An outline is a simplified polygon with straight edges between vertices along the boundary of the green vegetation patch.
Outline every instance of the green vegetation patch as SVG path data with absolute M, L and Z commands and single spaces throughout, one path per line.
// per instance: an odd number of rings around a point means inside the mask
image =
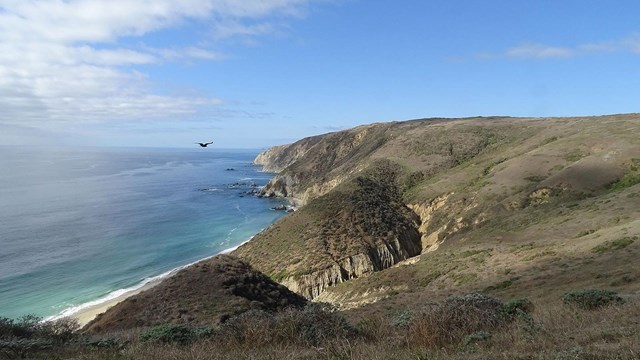
M 546 178 L 547 177 L 538 175 L 535 175 L 531 176 L 525 177 L 525 180 L 535 183 L 538 183 L 546 179 Z
M 640 172 L 635 172 L 631 173 L 628 173 L 623 176 L 617 181 L 613 183 L 610 187 L 610 191 L 620 191 L 640 183 Z
M 516 277 L 515 277 L 501 282 L 494 285 L 489 286 L 484 289 L 483 292 L 488 292 L 506 289 L 507 288 L 511 286 L 520 278 Z
M 54 351 L 58 348 L 66 345 L 73 341 L 77 336 L 77 332 L 79 325 L 75 319 L 67 318 L 51 321 L 45 321 L 40 317 L 33 315 L 26 315 L 14 320 L 9 318 L 0 317 L 0 359 L 4 356 L 8 358 L 34 358 L 36 353 L 43 351 Z
M 620 305 L 625 302 L 616 292 L 608 290 L 596 289 L 585 289 L 570 292 L 565 294 L 562 299 L 565 304 L 576 306 L 583 309 L 591 310 L 611 305 Z
M 503 316 L 507 319 L 513 319 L 524 314 L 529 314 L 533 311 L 534 307 L 533 303 L 529 299 L 525 298 L 517 298 L 511 300 L 504 304 L 502 308 L 502 312 Z
M 456 273 L 458 274 L 453 274 L 451 277 L 453 280 L 456 286 L 467 284 L 472 282 L 476 280 L 478 276 L 476 273 Z
M 197 340 L 211 335 L 213 332 L 212 328 L 205 327 L 201 328 L 196 328 L 178 324 L 162 324 L 153 327 L 141 333 L 140 338 L 142 342 L 172 343 L 184 345 L 192 343 Z
M 279 282 L 290 276 L 289 272 L 286 271 L 286 270 L 282 270 L 278 272 L 271 275 L 270 276 L 271 279 L 276 282 Z
M 606 241 L 592 249 L 592 252 L 597 253 L 603 253 L 617 250 L 625 248 L 631 244 L 638 239 L 638 236 L 631 237 L 627 236 L 622 238 L 610 241 Z
M 582 150 L 578 149 L 574 149 L 574 150 L 566 154 L 565 153 L 564 159 L 567 161 L 572 162 L 576 162 L 583 158 L 587 155 Z

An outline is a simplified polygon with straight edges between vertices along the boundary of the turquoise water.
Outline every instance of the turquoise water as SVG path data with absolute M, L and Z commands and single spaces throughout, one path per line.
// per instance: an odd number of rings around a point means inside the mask
M 126 289 L 138 287 L 151 278 L 164 275 L 171 270 L 237 246 L 277 220 L 283 213 L 272 210 L 278 201 L 259 198 L 246 193 L 267 183 L 272 176 L 251 163 L 259 150 L 109 148 L 55 149 L 0 147 L 0 316 L 13 317 L 30 314 L 48 317 L 71 311 L 89 302 L 111 297 Z

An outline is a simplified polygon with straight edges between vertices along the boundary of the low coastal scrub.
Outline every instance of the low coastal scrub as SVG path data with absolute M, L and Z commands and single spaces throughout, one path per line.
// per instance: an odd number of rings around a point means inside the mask
M 516 358 L 557 359 L 561 358 L 634 359 L 640 352 L 640 335 L 637 330 L 637 308 L 640 303 L 634 298 L 617 306 L 596 306 L 590 311 L 577 311 L 559 301 L 537 304 L 525 298 L 514 299 L 506 302 L 483 294 L 473 293 L 467 295 L 451 297 L 440 302 L 425 304 L 423 308 L 406 309 L 393 315 L 371 316 L 364 319 L 348 321 L 344 314 L 325 304 L 312 303 L 301 309 L 292 308 L 274 312 L 254 309 L 228 319 L 222 324 L 205 328 L 181 324 L 163 324 L 135 332 L 115 332 L 104 338 L 94 339 L 85 334 L 74 331 L 72 337 L 59 343 L 48 335 L 50 342 L 35 346 L 32 327 L 3 326 L 0 358 L 64 359 L 68 358 L 87 359 L 280 359 L 470 359 Z M 15 350 L 5 345 L 9 338 L 14 339 L 13 344 L 22 344 L 22 350 Z M 23 338 L 16 338 L 14 330 L 22 331 Z M 606 293 L 596 290 L 597 298 Z M 19 323 L 6 320 L 3 325 Z
M 633 243 L 639 237 L 635 236 L 633 237 L 625 237 L 618 239 L 610 241 L 606 241 L 603 243 L 593 248 L 591 252 L 598 253 L 603 253 L 607 252 L 621 249 L 625 248 Z
M 597 289 L 586 289 L 569 292 L 565 294 L 563 297 L 564 304 L 573 305 L 583 309 L 591 310 L 610 305 L 619 305 L 624 303 L 624 299 L 619 296 L 614 291 Z
M 161 324 L 148 329 L 141 333 L 140 340 L 144 342 L 169 343 L 184 345 L 192 343 L 201 338 L 209 337 L 213 332 L 212 328 L 206 327 L 195 328 L 186 325 L 174 324 Z
M 17 319 L 12 319 L 0 317 L 0 356 L 11 358 L 23 358 L 30 357 L 32 354 L 43 351 L 53 351 L 66 345 L 76 338 L 79 325 L 76 320 L 67 318 L 51 321 L 45 321 L 40 317 L 33 315 L 26 315 Z
M 640 183 L 640 172 L 634 172 L 626 174 L 617 181 L 610 186 L 611 191 L 620 191 Z
M 430 348 L 440 348 L 448 345 L 460 343 L 465 337 L 481 331 L 490 331 L 503 323 L 505 319 L 502 315 L 503 303 L 497 299 L 478 293 L 474 293 L 459 297 L 452 297 L 420 314 L 409 327 L 408 334 L 408 343 L 412 345 Z

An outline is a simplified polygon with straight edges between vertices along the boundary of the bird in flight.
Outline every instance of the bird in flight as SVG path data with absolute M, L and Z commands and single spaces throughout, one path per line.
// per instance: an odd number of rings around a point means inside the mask
M 202 147 L 207 147 L 208 145 L 213 143 L 214 142 L 202 143 L 196 142 L 196 144 L 198 144 Z

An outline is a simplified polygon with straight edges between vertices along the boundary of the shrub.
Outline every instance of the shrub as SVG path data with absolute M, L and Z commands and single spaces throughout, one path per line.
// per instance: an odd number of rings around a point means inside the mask
M 42 327 L 42 318 L 34 315 L 24 315 L 16 320 L 7 318 L 0 318 L 0 338 L 12 337 L 23 338 L 30 338 L 39 333 Z
M 42 318 L 35 315 L 25 315 L 15 320 L 7 318 L 0 317 L 0 338 L 36 339 L 46 339 L 58 342 L 65 342 L 75 337 L 80 326 L 76 319 L 68 318 L 63 318 L 56 320 L 43 322 Z
M 53 345 L 52 340 L 42 339 L 12 338 L 14 339 L 0 339 L 0 354 L 10 358 L 15 357 L 26 358 L 28 353 L 51 349 Z
M 502 306 L 502 314 L 504 318 L 510 320 L 523 314 L 530 314 L 533 310 L 533 303 L 529 299 L 525 298 L 517 298 L 509 301 Z
M 174 343 L 184 345 L 192 343 L 199 337 L 198 331 L 194 328 L 183 325 L 173 324 L 161 324 L 148 329 L 140 334 L 140 339 L 145 342 Z
M 25 358 L 29 355 L 39 351 L 48 350 L 58 345 L 62 345 L 67 343 L 76 336 L 79 325 L 76 320 L 68 318 L 64 318 L 57 320 L 44 322 L 41 317 L 34 315 L 25 315 L 17 319 L 12 319 L 0 317 L 0 356 Z
M 88 338 L 83 340 L 81 344 L 87 345 L 91 347 L 100 348 L 112 349 L 119 348 L 123 347 L 124 343 L 119 340 L 119 339 L 111 337 L 106 338 Z
M 406 310 L 401 312 L 400 312 L 395 315 L 392 321 L 393 326 L 397 327 L 404 328 L 408 327 L 411 322 L 412 318 L 412 315 L 410 311 Z
M 640 183 L 640 173 L 628 173 L 623 176 L 617 181 L 610 186 L 611 191 L 619 191 L 635 185 Z
M 618 296 L 616 292 L 607 290 L 595 289 L 586 289 L 584 290 L 579 290 L 567 293 L 563 296 L 563 303 L 570 305 L 574 305 L 580 308 L 591 310 L 610 305 L 618 305 L 624 303 L 624 299 Z
M 259 309 L 251 309 L 239 315 L 230 318 L 221 326 L 219 335 L 222 339 L 240 344 L 250 343 L 255 346 L 265 345 L 273 341 L 277 335 L 274 328 L 275 318 L 272 313 Z
M 340 313 L 336 312 L 334 307 L 328 304 L 320 303 L 310 303 L 301 311 L 294 310 L 286 311 L 278 317 L 278 327 L 285 325 L 285 330 L 292 325 L 298 332 L 298 341 L 306 345 L 317 346 L 330 339 L 340 339 L 347 338 L 356 334 L 356 330 L 347 321 Z
M 435 307 L 428 310 L 416 318 L 409 328 L 408 342 L 416 345 L 437 348 L 453 344 L 458 344 L 465 336 L 482 331 L 491 330 L 505 321 L 502 314 L 503 305 L 501 301 L 480 293 L 474 293 L 459 297 L 452 297 Z
M 465 336 L 463 343 L 464 346 L 468 346 L 479 342 L 487 341 L 491 340 L 492 335 L 489 333 L 485 331 L 480 331 L 475 333 Z
M 255 346 L 275 343 L 286 344 L 298 344 L 306 346 L 317 346 L 328 340 L 348 338 L 358 333 L 346 320 L 328 304 L 316 303 L 308 303 L 303 310 L 292 308 L 287 309 L 278 313 L 271 313 L 260 310 L 251 310 L 230 319 L 221 327 L 219 335 L 224 339 L 234 341 L 240 344 L 251 344 Z
M 76 337 L 77 336 L 77 332 L 80 328 L 80 324 L 76 319 L 67 317 L 52 321 L 48 321 L 40 324 L 40 330 L 44 336 L 59 342 L 66 342 Z

